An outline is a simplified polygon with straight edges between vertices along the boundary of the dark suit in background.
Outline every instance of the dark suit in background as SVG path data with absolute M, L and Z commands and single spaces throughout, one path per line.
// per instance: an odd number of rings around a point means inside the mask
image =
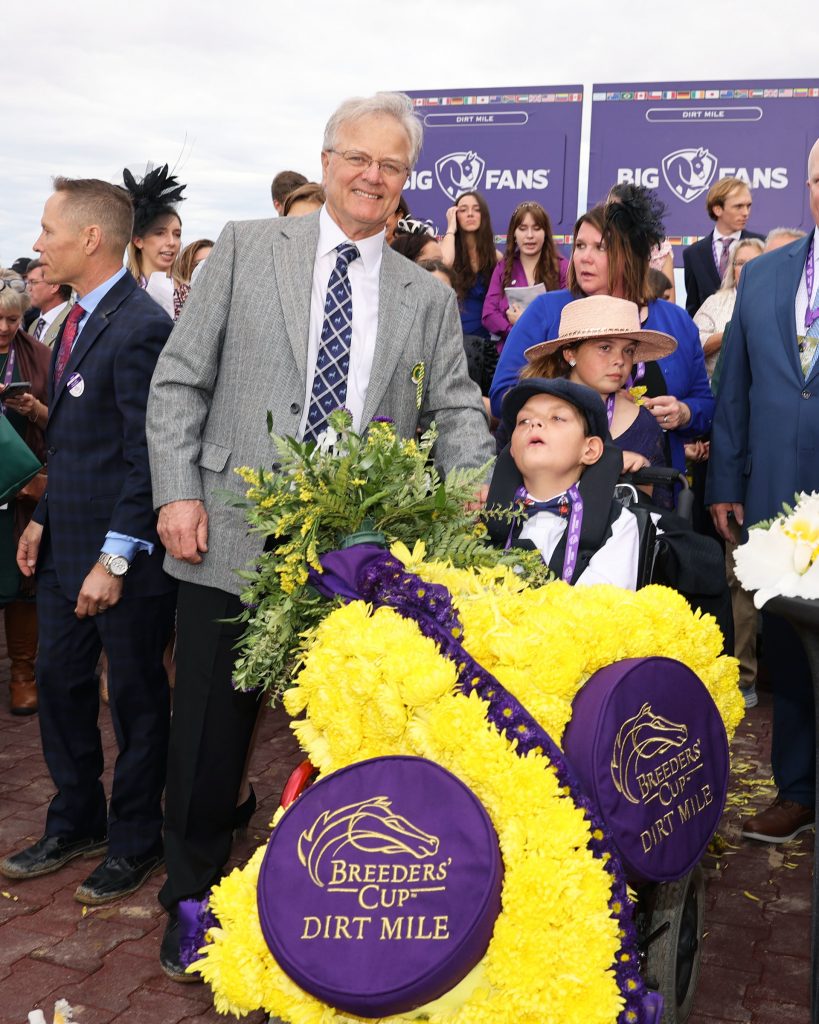
M 722 282 L 714 259 L 713 248 L 714 237 L 713 230 L 697 242 L 685 248 L 683 252 L 684 280 L 686 291 L 686 311 L 693 317 L 706 299 L 720 288 Z M 751 238 L 764 239 L 764 236 L 751 231 L 741 230 L 740 239 Z
M 145 435 L 145 414 L 150 378 L 173 323 L 128 274 L 114 284 L 83 324 L 58 387 L 54 391 L 54 369 L 62 338 L 56 340 L 52 359 L 47 432 L 49 487 L 34 516 L 44 527 L 37 568 L 40 647 L 37 666 L 43 751 L 58 792 L 50 804 L 45 834 L 75 839 L 109 835 L 109 856 L 140 856 L 160 845 L 162 818 L 160 801 L 164 783 L 169 716 L 169 693 L 161 656 L 172 628 L 176 584 L 161 570 L 164 551 L 157 537 Z M 122 600 L 105 611 L 80 620 L 75 614 L 78 592 L 99 555 L 108 530 L 150 542 L 154 552 L 137 554 L 124 581 Z M 119 749 L 108 811 L 101 781 L 103 758 L 97 722 L 99 701 L 95 669 L 102 646 L 108 654 L 110 707 Z
M 735 502 L 744 505 L 744 528 L 779 514 L 783 502 L 792 503 L 795 492 L 819 490 L 819 364 L 811 370 L 806 381 L 801 369 L 796 332 L 795 302 L 813 234 L 767 255 L 744 267 L 730 328 L 730 344 L 724 346 L 724 358 L 712 431 L 706 498 L 708 504 Z M 774 714 L 771 761 L 780 797 L 810 808 L 814 804 L 815 768 L 814 704 L 812 683 L 806 657 L 794 630 L 783 620 L 763 611 L 763 641 L 774 684 Z

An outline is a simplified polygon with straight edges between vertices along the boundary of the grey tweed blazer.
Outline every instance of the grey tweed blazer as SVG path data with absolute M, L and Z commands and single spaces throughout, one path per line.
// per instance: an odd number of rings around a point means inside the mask
M 227 223 L 206 263 L 157 364 L 147 408 L 147 431 L 155 508 L 180 499 L 203 499 L 209 516 L 208 551 L 197 566 L 166 557 L 166 570 L 174 577 L 238 594 L 243 586 L 235 571 L 256 560 L 262 541 L 249 533 L 241 510 L 228 507 L 218 490 L 241 492 L 246 486 L 234 473 L 235 466 L 269 467 L 276 454 L 267 432 L 266 419 L 269 410 L 275 434 L 297 434 L 307 389 L 306 368 L 312 277 L 318 237 L 318 213 L 303 217 Z M 480 466 L 495 454 L 479 390 L 468 377 L 455 294 L 425 271 L 385 246 L 381 266 L 378 326 L 373 363 L 362 423 L 378 415 L 392 417 L 401 436 L 409 437 L 435 419 L 440 433 L 434 455 L 444 473 L 457 466 Z M 411 371 L 420 361 L 426 366 L 420 411 Z

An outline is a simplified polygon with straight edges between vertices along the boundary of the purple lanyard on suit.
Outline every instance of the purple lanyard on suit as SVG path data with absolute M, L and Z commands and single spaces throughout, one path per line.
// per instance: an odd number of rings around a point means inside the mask
M 815 233 L 810 243 L 805 271 L 805 277 L 807 297 L 807 304 L 805 316 L 805 328 L 807 332 L 819 318 L 819 303 L 813 309 L 811 306 L 811 299 L 813 288 L 815 271 L 814 266 L 814 249 Z

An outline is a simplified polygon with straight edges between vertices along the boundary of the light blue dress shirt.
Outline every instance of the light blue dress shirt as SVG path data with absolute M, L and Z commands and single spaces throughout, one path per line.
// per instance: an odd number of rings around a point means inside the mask
M 139 551 L 143 550 L 151 554 L 154 548 L 152 543 L 141 539 L 132 537 L 113 531 L 109 531 L 101 548 L 102 553 L 123 556 L 130 564 Z M 107 293 L 128 273 L 127 268 L 123 268 L 79 300 L 78 304 L 86 311 L 79 322 L 74 345 L 91 315 Z

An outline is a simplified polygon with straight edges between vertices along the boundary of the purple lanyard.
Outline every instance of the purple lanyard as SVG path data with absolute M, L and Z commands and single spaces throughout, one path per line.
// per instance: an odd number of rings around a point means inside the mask
M 813 290 L 814 278 L 815 273 L 813 256 L 814 252 L 814 248 L 815 232 L 810 243 L 805 271 L 805 278 L 807 297 L 807 305 L 805 315 L 805 328 L 807 332 L 819 318 L 819 303 L 816 304 L 814 308 L 811 308 L 811 298 Z
M 3 381 L 4 388 L 12 383 L 14 370 L 15 358 L 14 348 L 12 343 L 9 348 L 7 357 L 7 361 Z M 0 416 L 5 415 L 5 405 L 0 400 Z
M 567 493 L 570 505 L 570 512 L 567 529 L 566 547 L 561 577 L 563 581 L 571 584 L 576 567 L 579 553 L 579 545 L 583 516 L 583 500 L 576 483 L 569 488 Z M 527 496 L 527 490 L 521 485 L 515 492 L 514 501 L 523 501 Z M 511 548 L 515 527 L 513 522 L 505 546 L 505 550 Z M 548 561 L 541 552 L 544 562 Z
M 630 375 L 625 384 L 625 388 L 629 389 L 635 385 L 638 381 L 644 377 L 645 373 L 645 362 L 642 361 L 637 363 L 636 368 L 632 375 Z
M 615 396 L 613 392 L 607 397 L 606 402 L 607 417 L 609 429 L 611 429 L 615 406 Z

